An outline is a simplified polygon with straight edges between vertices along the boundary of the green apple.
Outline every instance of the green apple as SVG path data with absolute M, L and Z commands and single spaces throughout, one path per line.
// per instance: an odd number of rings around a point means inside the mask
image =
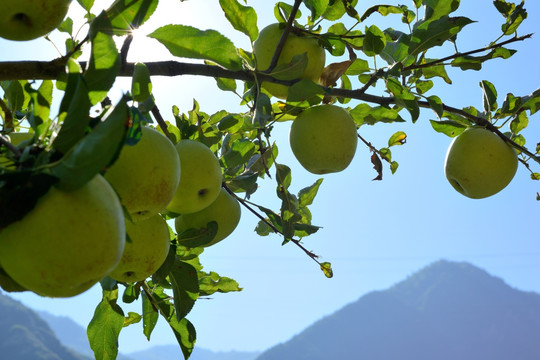
M 445 175 L 452 186 L 460 193 L 470 198 L 477 199 L 488 197 L 497 193 L 506 187 L 512 180 L 517 170 L 518 160 L 515 150 L 496 134 L 484 128 L 478 127 L 470 127 L 452 140 L 446 155 L 445 164 Z
M 217 197 L 221 189 L 222 177 L 221 167 L 218 160 L 214 154 L 207 146 L 200 142 L 188 139 L 183 139 L 176 146 L 180 159 L 181 169 L 182 175 L 175 195 L 167 207 L 168 211 L 179 214 L 193 213 L 201 210 L 210 205 Z
M 39 199 L 35 207 L 20 220 L 9 225 L 0 231 L 0 263 L 5 272 L 19 285 L 42 296 L 55 297 L 72 297 L 87 290 L 112 271 L 121 259 L 125 243 L 125 225 L 122 207 L 113 187 L 100 175 L 96 175 L 93 179 L 77 190 L 66 192 L 53 187 Z
M 357 128 L 352 118 L 346 110 L 334 105 L 319 105 L 307 109 L 298 115 L 291 125 L 289 141 L 292 151 L 296 158 L 305 169 L 314 174 L 323 174 L 339 172 L 347 168 L 355 155 L 357 144 Z
M 11 40 L 22 41 L 35 39 L 44 36 L 58 27 L 64 19 L 70 6 L 71 0 L 0 0 L 0 37 Z
M 177 189 L 181 174 L 180 160 L 174 145 L 165 135 L 150 127 L 143 127 L 141 139 L 133 146 L 125 145 L 116 161 L 105 173 L 105 177 L 113 186 L 118 193 L 123 204 L 134 221 L 145 219 L 157 214 L 164 210 L 173 197 Z
M 215 221 L 218 225 L 216 234 L 213 240 L 203 247 L 207 247 L 215 244 L 229 236 L 235 229 L 240 221 L 241 213 L 241 207 L 237 200 L 224 189 L 222 187 L 216 200 L 207 207 L 200 211 L 195 213 L 185 214 L 178 216 L 175 220 L 175 228 L 178 234 L 189 229 L 198 229 L 205 228 L 209 222 Z
M 308 62 L 301 79 L 310 79 L 317 83 L 323 71 L 325 64 L 325 51 L 318 43 L 316 38 L 305 36 L 299 36 L 290 31 L 277 63 L 278 66 L 290 63 L 295 55 L 307 54 Z M 264 71 L 269 67 L 272 58 L 282 34 L 284 25 L 276 23 L 268 26 L 261 30 L 257 39 L 254 43 L 254 53 L 257 63 L 257 70 Z M 288 87 L 283 85 L 267 82 L 263 82 L 262 87 L 274 96 L 282 99 L 286 99 L 288 94 Z
M 126 232 L 129 239 L 126 243 L 121 261 L 109 275 L 113 279 L 123 282 L 136 282 L 144 280 L 158 270 L 165 260 L 169 252 L 170 244 L 169 228 L 164 218 L 159 214 L 143 220 L 135 222 L 126 220 Z

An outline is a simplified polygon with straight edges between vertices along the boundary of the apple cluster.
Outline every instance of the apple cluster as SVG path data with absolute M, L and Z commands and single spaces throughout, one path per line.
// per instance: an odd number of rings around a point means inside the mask
M 9 225 L 0 232 L 0 265 L 10 279 L 23 288 L 47 297 L 70 297 L 82 293 L 106 276 L 125 283 L 143 281 L 157 271 L 167 257 L 171 246 L 170 230 L 163 213 L 176 216 L 175 225 L 178 235 L 187 230 L 204 228 L 214 221 L 217 225 L 217 233 L 203 247 L 214 245 L 231 234 L 239 223 L 241 211 L 238 201 L 222 187 L 222 173 L 218 159 L 206 145 L 194 140 L 186 139 L 174 144 L 163 134 L 151 127 L 143 126 L 141 139 L 134 145 L 124 145 L 118 158 L 103 176 L 99 174 L 81 188 L 73 191 L 66 191 L 53 187 L 39 199 L 36 205 L 24 218 Z M 14 136 L 20 140 L 31 137 L 27 132 L 24 136 Z

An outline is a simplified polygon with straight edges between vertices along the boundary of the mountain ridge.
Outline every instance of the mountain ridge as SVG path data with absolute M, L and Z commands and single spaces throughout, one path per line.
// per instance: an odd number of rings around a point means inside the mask
M 534 337 L 540 330 L 540 294 L 521 291 L 510 287 L 500 279 L 469 263 L 441 260 L 427 266 L 387 289 L 370 292 L 332 314 L 319 320 L 286 342 L 277 345 L 264 352 L 255 360 L 319 360 L 331 358 L 361 358 L 381 360 L 408 358 L 419 360 L 474 360 L 480 359 L 501 360 L 515 359 L 526 360 L 537 360 L 540 353 L 540 344 Z

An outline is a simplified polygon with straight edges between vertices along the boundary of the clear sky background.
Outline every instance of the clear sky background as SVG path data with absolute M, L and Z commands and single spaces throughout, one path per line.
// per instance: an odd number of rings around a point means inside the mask
M 253 230 L 258 220 L 245 210 L 240 225 L 231 237 L 206 251 L 200 258 L 205 268 L 236 279 L 244 289 L 241 293 L 220 294 L 198 301 L 188 317 L 194 324 L 198 333 L 197 346 L 215 350 L 263 350 L 287 340 L 314 322 L 373 290 L 385 289 L 432 262 L 441 259 L 470 262 L 503 279 L 510 285 L 521 290 L 540 292 L 539 202 L 535 200 L 540 184 L 529 179 L 529 174 L 521 165 L 514 180 L 503 192 L 484 200 L 471 200 L 459 194 L 448 184 L 443 171 L 444 158 L 451 139 L 432 130 L 428 121 L 436 116 L 429 110 L 424 110 L 416 124 L 383 124 L 359 129 L 362 136 L 378 147 L 384 146 L 391 134 L 399 130 L 409 134 L 405 146 L 392 148 L 394 158 L 401 164 L 394 176 L 386 167 L 383 181 L 375 183 L 369 150 L 360 143 L 353 164 L 343 172 L 326 176 L 312 207 L 313 223 L 323 227 L 318 233 L 305 239 L 305 246 L 333 264 L 334 277 L 327 280 L 314 262 L 292 243 L 282 247 L 280 236 L 258 237 Z M 470 105 L 482 109 L 482 95 L 478 83 L 485 78 L 496 85 L 501 103 L 508 92 L 525 96 L 540 87 L 540 33 L 530 40 L 508 46 L 519 51 L 509 61 L 495 60 L 485 64 L 482 71 L 449 72 L 453 86 L 437 81 L 433 94 L 439 95 L 448 105 L 459 107 Z M 190 111 L 194 98 L 201 104 L 201 110 L 210 114 L 220 110 L 242 111 L 237 96 L 218 90 L 212 78 L 185 76 L 173 78 L 153 78 L 154 92 L 162 114 L 171 121 L 170 108 L 176 104 L 183 112 Z M 166 1 L 162 1 L 154 18 L 139 31 L 144 34 L 168 23 L 187 24 L 203 29 L 217 29 L 233 40 L 238 47 L 251 50 L 247 37 L 233 29 L 224 18 L 217 0 Z M 466 51 L 485 46 L 497 36 L 502 19 L 489 0 L 463 0 L 459 13 L 477 21 L 464 29 L 458 41 L 459 50 Z M 101 297 L 101 289 L 96 286 L 89 291 L 72 299 L 45 299 L 29 293 L 12 295 L 30 307 L 70 317 L 85 327 Z M 160 321 L 149 343 L 142 334 L 142 324 L 137 324 L 124 329 L 120 337 L 120 351 L 126 353 L 156 345 L 176 342 L 165 321 Z M 0 40 L 0 60 L 34 59 L 49 60 L 59 55 L 47 40 L 39 39 L 31 42 L 19 43 Z M 280 148 L 279 161 L 293 168 L 292 190 L 296 192 L 319 178 L 302 169 L 291 154 L 288 144 L 288 122 L 277 127 L 272 136 Z M 159 43 L 137 35 L 129 57 L 129 61 L 158 61 L 172 58 Z M 251 199 L 269 208 L 278 209 L 279 204 L 275 198 L 275 181 L 260 182 L 261 189 Z M 540 21 L 540 2 L 529 0 L 526 7 L 530 17 L 520 29 L 520 34 L 537 32 Z M 273 21 L 273 1 L 256 0 L 247 3 L 257 9 L 259 30 Z M 524 133 L 530 142 L 529 149 L 534 150 L 540 134 L 540 115 L 535 113 Z M 399 16 L 382 17 L 374 14 L 371 19 L 382 28 L 402 26 Z M 118 81 L 116 93 L 129 89 L 129 80 Z M 75 17 L 82 13 L 74 1 L 71 14 Z M 63 48 L 62 35 L 54 34 L 59 47 Z M 366 9 L 378 1 L 361 1 Z M 126 311 L 139 311 L 138 305 L 125 307 Z M 437 54 L 451 54 L 449 47 Z M 109 1 L 96 1 L 96 8 Z M 347 106 L 355 107 L 359 101 L 353 101 Z M 309 12 L 302 8 L 304 17 Z

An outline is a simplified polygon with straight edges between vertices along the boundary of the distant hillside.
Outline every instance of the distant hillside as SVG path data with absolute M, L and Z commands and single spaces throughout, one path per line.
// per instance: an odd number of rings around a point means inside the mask
M 148 360 L 183 359 L 180 348 L 176 345 L 165 345 L 161 346 L 155 346 L 148 350 L 126 354 L 133 360 Z M 235 351 L 225 352 L 216 352 L 196 347 L 195 348 L 189 360 L 253 360 L 261 353 L 255 352 L 239 352 Z
M 88 358 L 78 354 L 63 346 L 46 323 L 33 311 L 23 305 L 19 302 L 12 299 L 0 291 L 0 356 L 2 359 L 25 360 L 88 360 Z
M 510 287 L 501 280 L 470 264 L 440 261 L 425 268 L 387 290 L 369 293 L 335 313 L 317 322 L 289 341 L 271 348 L 259 356 L 257 360 L 306 360 L 351 359 L 388 360 L 403 359 L 426 360 L 478 360 L 482 359 L 497 360 L 540 360 L 540 294 L 520 291 Z

